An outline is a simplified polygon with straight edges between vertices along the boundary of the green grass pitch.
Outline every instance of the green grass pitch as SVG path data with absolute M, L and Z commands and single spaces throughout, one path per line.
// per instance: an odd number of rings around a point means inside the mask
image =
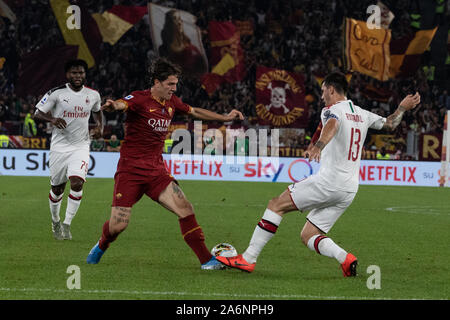
M 329 235 L 335 242 L 358 257 L 358 276 L 354 278 L 343 278 L 339 265 L 335 260 L 317 254 L 302 246 L 299 235 L 306 216 L 295 211 L 285 216 L 275 236 L 264 249 L 252 274 L 230 269 L 222 271 L 202 271 L 195 256 L 182 239 L 176 216 L 145 197 L 134 207 L 129 227 L 111 246 L 98 265 L 87 265 L 85 261 L 89 251 L 99 238 L 104 221 L 109 218 L 113 186 L 113 179 L 89 179 L 84 188 L 82 204 L 72 223 L 73 241 L 57 241 L 52 238 L 50 216 L 48 205 L 49 179 L 44 177 L 16 177 L 0 176 L 0 239 L 2 244 L 0 262 L 0 300 L 31 299 L 94 300 L 101 299 L 190 300 L 223 300 L 366 299 L 450 299 L 450 201 L 450 188 L 362 186 L 352 205 L 337 222 Z M 245 250 L 255 227 L 262 215 L 269 199 L 280 194 L 288 185 L 282 183 L 214 182 L 180 181 L 181 187 L 194 206 L 198 222 L 203 228 L 209 249 L 219 242 L 230 242 L 240 253 Z M 71 274 L 66 271 L 72 264 L 79 267 L 81 289 L 68 289 L 67 282 Z M 369 266 L 379 266 L 380 289 L 369 289 L 367 285 L 373 274 Z M 67 200 L 65 195 L 61 211 L 62 220 Z

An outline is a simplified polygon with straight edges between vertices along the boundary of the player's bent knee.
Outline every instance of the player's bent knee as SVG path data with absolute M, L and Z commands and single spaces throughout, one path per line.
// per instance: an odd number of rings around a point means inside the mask
M 64 187 L 58 186 L 52 186 L 52 188 L 51 188 L 53 193 L 58 196 L 64 193 Z
M 66 183 L 63 183 L 59 185 L 51 185 L 51 189 L 54 194 L 58 196 L 64 193 L 66 185 Z
M 71 189 L 74 191 L 78 192 L 82 190 L 84 182 L 85 181 L 80 178 L 76 177 L 72 177 L 70 180 Z

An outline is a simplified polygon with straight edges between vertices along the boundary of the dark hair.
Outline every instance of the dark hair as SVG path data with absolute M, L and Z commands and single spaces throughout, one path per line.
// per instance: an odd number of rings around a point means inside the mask
M 150 86 L 153 86 L 155 80 L 163 81 L 167 79 L 171 75 L 179 77 L 181 74 L 181 68 L 177 65 L 164 58 L 159 58 L 153 61 L 149 69 Z
M 76 67 L 80 66 L 84 68 L 85 72 L 87 72 L 88 68 L 88 66 L 86 62 L 84 60 L 80 59 L 73 59 L 75 60 L 70 60 L 66 62 L 65 67 L 65 72 L 67 73 L 72 67 Z
M 340 72 L 332 72 L 326 76 L 323 82 L 325 86 L 330 87 L 328 86 L 333 86 L 336 91 L 340 94 L 346 95 L 348 90 L 348 83 L 346 78 L 344 74 Z

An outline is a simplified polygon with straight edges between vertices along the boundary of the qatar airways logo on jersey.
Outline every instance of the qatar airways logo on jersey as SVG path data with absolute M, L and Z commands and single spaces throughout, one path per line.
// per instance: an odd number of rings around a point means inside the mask
M 152 118 L 148 120 L 148 123 L 153 130 L 153 131 L 166 132 L 167 132 L 171 122 L 171 119 L 156 119 Z
M 89 117 L 90 113 L 86 111 L 84 111 L 83 107 L 79 106 L 75 106 L 74 109 L 74 111 L 70 111 L 64 110 L 63 115 L 64 118 L 85 118 Z

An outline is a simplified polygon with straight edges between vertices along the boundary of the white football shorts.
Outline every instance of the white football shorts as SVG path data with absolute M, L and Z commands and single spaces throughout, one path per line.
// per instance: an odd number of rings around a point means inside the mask
M 89 150 L 81 149 L 68 152 L 60 152 L 50 151 L 49 155 L 49 159 L 50 181 L 52 186 L 56 186 L 64 183 L 68 181 L 70 176 L 76 176 L 82 178 L 85 182 L 89 166 Z
M 351 204 L 357 192 L 349 192 L 331 189 L 321 182 L 320 176 L 316 175 L 311 175 L 305 179 L 293 184 L 288 187 L 292 200 L 300 212 L 310 211 L 306 218 L 310 222 L 323 232 L 327 234 L 338 219 Z

